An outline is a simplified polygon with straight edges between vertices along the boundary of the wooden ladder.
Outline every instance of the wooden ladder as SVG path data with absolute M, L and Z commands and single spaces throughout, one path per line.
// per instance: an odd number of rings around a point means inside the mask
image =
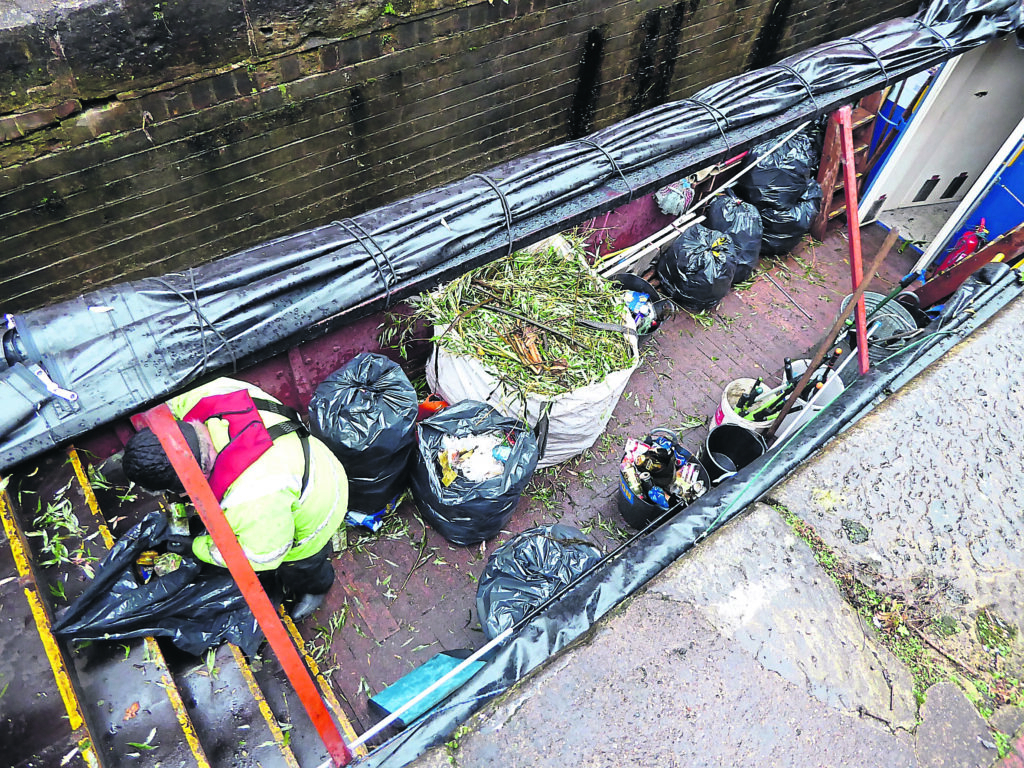
M 822 200 L 820 209 L 810 228 L 810 234 L 816 239 L 823 240 L 829 221 L 846 214 L 846 200 L 842 193 L 844 189 L 844 174 L 840 172 L 843 161 L 839 123 L 834 120 L 829 120 L 825 135 L 823 150 L 817 179 L 822 188 Z M 868 160 L 877 116 L 885 98 L 886 90 L 881 90 L 863 97 L 853 108 L 851 118 L 854 158 L 854 174 L 857 181 L 857 192 L 859 197 L 864 178 L 869 169 Z

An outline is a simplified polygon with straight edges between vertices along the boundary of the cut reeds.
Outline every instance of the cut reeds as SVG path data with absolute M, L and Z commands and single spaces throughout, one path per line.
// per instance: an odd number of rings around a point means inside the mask
M 620 287 L 600 277 L 585 261 L 581 236 L 559 236 L 481 267 L 411 301 L 417 314 L 439 329 L 433 341 L 451 354 L 476 358 L 507 386 L 526 396 L 552 397 L 601 381 L 611 372 L 628 368 L 636 362 L 636 347 L 627 339 L 629 316 Z M 610 324 L 620 330 L 590 328 L 587 322 Z

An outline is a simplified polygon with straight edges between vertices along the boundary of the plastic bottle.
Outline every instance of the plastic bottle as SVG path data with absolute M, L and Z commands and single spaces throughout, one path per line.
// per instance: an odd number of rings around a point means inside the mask
M 169 527 L 171 534 L 177 536 L 189 536 L 188 510 L 183 502 L 174 502 L 170 504 Z

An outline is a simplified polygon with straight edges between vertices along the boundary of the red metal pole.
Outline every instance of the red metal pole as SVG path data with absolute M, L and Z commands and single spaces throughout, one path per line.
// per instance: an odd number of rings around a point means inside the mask
M 833 114 L 833 118 L 839 125 L 840 141 L 842 160 L 852 284 L 852 290 L 856 291 L 864 277 L 863 272 L 858 209 L 858 195 L 852 129 L 852 107 L 847 105 L 840 108 Z M 856 330 L 859 368 L 862 375 L 869 370 L 869 361 L 867 344 L 866 309 L 863 294 L 858 298 L 854 313 Z
M 162 404 L 131 418 L 136 428 L 149 427 L 158 438 L 240 590 L 336 765 L 345 766 L 351 762 L 352 756 L 286 629 L 253 570 L 206 479 L 183 437 L 168 406 Z

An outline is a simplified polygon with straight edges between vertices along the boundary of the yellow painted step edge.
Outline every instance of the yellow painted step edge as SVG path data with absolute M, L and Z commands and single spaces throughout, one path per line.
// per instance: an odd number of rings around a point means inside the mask
M 147 658 L 153 662 L 160 676 L 161 684 L 167 695 L 185 738 L 199 768 L 212 768 L 198 737 L 196 730 L 157 641 L 152 637 L 146 637 L 144 641 L 147 651 Z M 102 514 L 93 488 L 76 450 L 72 447 L 68 452 L 70 460 L 87 505 L 94 518 L 107 550 L 113 546 L 114 538 Z
M 23 589 L 66 710 L 68 714 L 68 721 L 72 732 L 80 733 L 78 747 L 87 765 L 98 768 L 100 763 L 93 746 L 93 741 L 82 713 L 82 709 L 68 671 L 68 665 L 63 653 L 53 634 L 50 616 L 38 594 L 38 590 L 29 554 L 30 550 L 19 526 L 13 515 L 13 507 L 8 494 L 6 490 L 0 492 L 0 517 L 23 585 Z
M 342 708 L 333 688 L 321 672 L 316 662 L 306 650 L 305 643 L 294 622 L 286 612 L 281 609 L 280 614 L 284 624 L 304 658 L 305 662 L 317 683 L 325 700 L 335 716 L 345 738 L 348 743 L 355 741 L 358 737 L 353 726 Z M 353 751 L 356 756 L 365 756 L 369 753 L 367 747 L 362 744 Z

